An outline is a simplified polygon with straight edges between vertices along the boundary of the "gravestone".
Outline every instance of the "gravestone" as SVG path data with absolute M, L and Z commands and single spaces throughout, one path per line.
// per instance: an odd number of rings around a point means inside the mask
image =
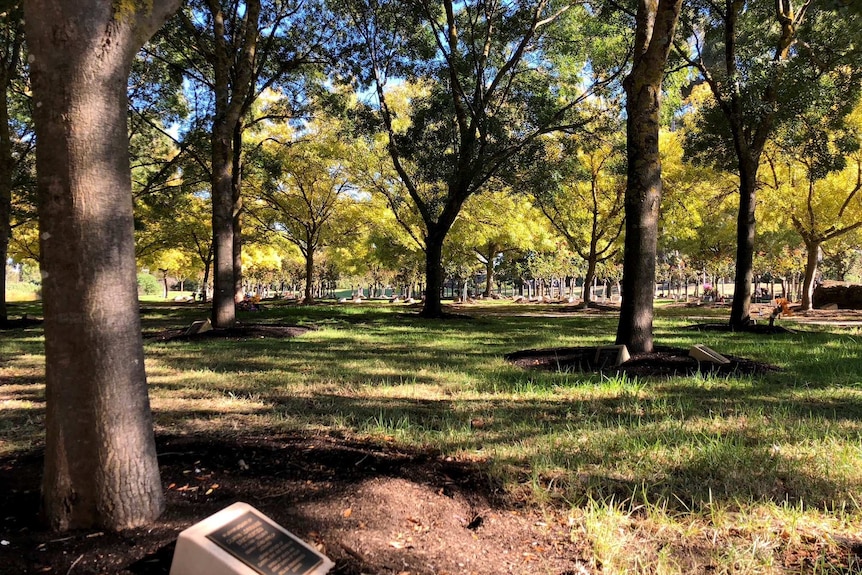
M 189 336 L 210 331 L 213 329 L 210 319 L 194 321 L 186 331 L 184 335 Z
M 334 565 L 328 558 L 248 504 L 238 502 L 207 518 L 180 533 L 177 542 L 169 575 L 325 575 Z
M 594 363 L 599 369 L 603 369 L 607 367 L 614 367 L 619 365 L 630 359 L 630 355 L 625 345 L 611 345 L 599 347 L 597 350 L 594 359 Z
M 689 356 L 695 358 L 698 362 L 702 362 L 718 364 L 729 364 L 730 360 L 717 352 L 701 344 L 696 344 L 689 349 Z

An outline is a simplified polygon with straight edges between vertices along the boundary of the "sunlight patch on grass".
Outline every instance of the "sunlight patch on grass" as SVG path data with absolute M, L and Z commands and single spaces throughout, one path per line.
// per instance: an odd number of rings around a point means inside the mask
M 4 356 L 4 360 L 0 365 L 0 370 L 8 370 L 9 373 L 16 372 L 20 370 L 27 371 L 37 371 L 43 373 L 45 366 L 44 356 L 27 353 L 10 353 Z

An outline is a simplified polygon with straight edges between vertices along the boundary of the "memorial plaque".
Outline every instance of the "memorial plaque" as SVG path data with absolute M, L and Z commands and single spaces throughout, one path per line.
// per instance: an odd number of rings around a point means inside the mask
M 334 565 L 332 561 L 248 504 L 238 502 L 186 529 L 179 535 L 169 575 L 325 575 Z
M 189 336 L 210 331 L 214 328 L 213 327 L 210 320 L 206 319 L 193 322 L 190 327 L 186 329 L 185 335 Z
M 730 363 L 730 360 L 717 352 L 701 344 L 696 344 L 689 349 L 689 356 L 695 358 L 698 362 L 702 362 L 725 365 Z
M 626 345 L 612 345 L 610 346 L 604 346 L 597 349 L 594 360 L 594 364 L 600 369 L 617 366 L 631 358 Z
M 235 557 L 262 575 L 304 575 L 319 565 L 322 561 L 318 554 L 314 552 L 286 532 L 267 522 L 250 510 L 206 536 Z

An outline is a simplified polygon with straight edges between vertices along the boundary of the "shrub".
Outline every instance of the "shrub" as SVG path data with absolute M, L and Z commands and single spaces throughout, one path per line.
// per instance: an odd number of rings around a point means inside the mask
M 162 288 L 156 277 L 146 273 L 139 273 L 137 276 L 138 291 L 140 295 L 156 295 L 162 292 Z

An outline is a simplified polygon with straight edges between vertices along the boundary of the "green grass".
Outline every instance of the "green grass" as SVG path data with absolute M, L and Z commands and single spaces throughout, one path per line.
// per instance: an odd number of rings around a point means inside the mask
M 5 292 L 5 301 L 10 302 L 30 302 L 40 300 L 40 287 L 34 284 L 25 282 L 7 282 Z
M 161 432 L 270 433 L 279 431 L 326 433 L 417 448 L 433 448 L 452 458 L 473 461 L 486 471 L 489 481 L 530 505 L 541 506 L 568 523 L 573 538 L 589 546 L 594 555 L 588 568 L 605 573 L 852 573 L 858 566 L 837 541 L 862 541 L 862 361 L 858 328 L 800 327 L 799 333 L 767 336 L 743 333 L 698 332 L 681 328 L 721 311 L 660 307 L 654 328 L 658 344 L 685 347 L 700 342 L 720 352 L 775 363 L 782 371 L 760 377 L 693 376 L 659 380 L 567 372 L 530 372 L 505 363 L 503 354 L 520 349 L 611 344 L 617 322 L 613 315 L 563 313 L 555 306 L 528 307 L 497 304 L 460 308 L 473 317 L 434 321 L 421 320 L 404 307 L 383 305 L 331 306 L 268 305 L 262 313 L 240 313 L 240 321 L 309 325 L 317 328 L 296 339 L 146 343 L 147 368 L 157 429 Z M 41 443 L 44 362 L 40 328 L 0 333 L 0 455 L 31 448 Z M 144 302 L 142 312 L 145 333 L 186 325 L 209 314 L 206 305 Z M 807 558 L 796 571 L 788 554 L 800 549 Z

